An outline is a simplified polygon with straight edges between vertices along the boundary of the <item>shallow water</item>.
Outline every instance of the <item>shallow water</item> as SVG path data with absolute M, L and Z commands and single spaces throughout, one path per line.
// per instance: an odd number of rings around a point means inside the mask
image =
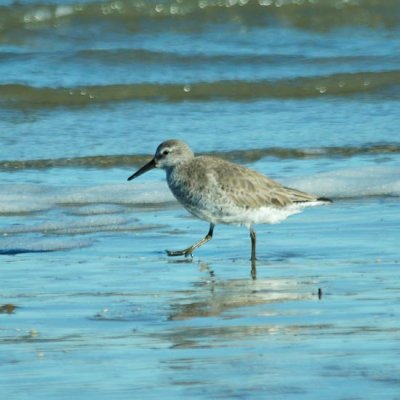
M 156 219 L 172 226 L 133 233 L 91 234 L 95 242 L 88 248 L 47 253 L 37 252 L 6 256 L 2 262 L 3 288 L 0 302 L 13 304 L 18 308 L 1 316 L 2 369 L 1 388 L 8 398 L 52 398 L 83 397 L 110 398 L 140 397 L 243 398 L 316 398 L 333 391 L 336 398 L 398 398 L 399 389 L 398 348 L 399 331 L 398 226 L 397 200 L 384 202 L 346 201 L 336 203 L 325 210 L 312 210 L 274 228 L 262 227 L 258 230 L 259 259 L 256 280 L 250 278 L 249 241 L 245 230 L 232 227 L 217 227 L 214 240 L 198 252 L 193 260 L 170 260 L 159 250 L 187 245 L 204 233 L 205 224 L 185 217 L 175 210 L 146 212 L 141 215 L 142 223 Z
M 397 1 L 218 1 L 120 1 L 24 0 L 0 5 L 0 306 L 0 394 L 7 399 L 243 398 L 314 399 L 329 396 L 336 399 L 400 399 L 399 341 L 400 337 L 399 224 L 400 168 L 399 111 L 399 5 Z M 305 211 L 276 226 L 257 226 L 258 256 L 256 277 L 251 275 L 249 238 L 246 228 L 217 225 L 213 240 L 195 252 L 193 259 L 168 258 L 163 250 L 184 248 L 206 235 L 208 224 L 190 217 L 170 195 L 161 171 L 153 171 L 128 184 L 127 177 L 150 158 L 158 144 L 169 137 L 186 140 L 196 153 L 216 155 L 249 166 L 294 187 L 334 199 L 334 204 Z

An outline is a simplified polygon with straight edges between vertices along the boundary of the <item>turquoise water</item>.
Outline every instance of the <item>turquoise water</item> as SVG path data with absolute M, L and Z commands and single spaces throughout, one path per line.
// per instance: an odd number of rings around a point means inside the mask
M 400 96 L 399 5 L 397 1 L 190 1 L 40 1 L 3 2 L 0 6 L 0 243 L 0 394 L 6 399 L 135 398 L 319 399 L 326 396 L 337 399 L 399 399 L 399 294 Z M 187 141 L 196 153 L 207 153 L 245 164 L 281 182 L 335 200 L 332 205 L 307 210 L 276 226 L 257 226 L 258 258 L 255 280 L 250 271 L 250 242 L 246 228 L 217 225 L 213 240 L 195 252 L 193 259 L 168 259 L 164 251 L 188 246 L 207 234 L 208 224 L 190 217 L 169 194 L 162 171 L 153 171 L 128 184 L 127 177 L 150 158 L 159 142 L 173 137 Z

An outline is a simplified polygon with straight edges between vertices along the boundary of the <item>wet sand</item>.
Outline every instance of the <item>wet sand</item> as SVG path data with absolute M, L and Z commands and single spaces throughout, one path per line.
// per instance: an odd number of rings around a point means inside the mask
M 319 399 L 329 393 L 334 399 L 397 399 L 400 391 L 398 356 L 400 331 L 399 302 L 398 214 L 394 213 L 395 201 L 353 201 L 343 201 L 299 215 L 278 226 L 258 226 L 258 256 L 256 280 L 250 276 L 250 241 L 245 228 L 217 226 L 213 240 L 195 253 L 193 260 L 183 258 L 169 259 L 162 250 L 182 247 L 201 237 L 207 229 L 206 224 L 188 217 L 185 212 L 176 209 L 147 211 L 136 214 L 140 222 L 164 222 L 166 227 L 141 232 L 99 233 L 92 237 L 95 241 L 91 247 L 66 251 L 24 253 L 1 256 L 2 280 L 0 326 L 1 365 L 0 385 L 4 398 L 13 399 L 115 398 L 252 398 Z

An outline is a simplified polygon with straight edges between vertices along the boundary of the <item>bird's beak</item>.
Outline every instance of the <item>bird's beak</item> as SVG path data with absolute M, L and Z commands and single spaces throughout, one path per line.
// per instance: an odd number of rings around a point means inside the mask
M 148 171 L 156 167 L 155 159 L 153 157 L 153 159 L 142 167 L 132 175 L 128 178 L 128 181 L 134 179 Z

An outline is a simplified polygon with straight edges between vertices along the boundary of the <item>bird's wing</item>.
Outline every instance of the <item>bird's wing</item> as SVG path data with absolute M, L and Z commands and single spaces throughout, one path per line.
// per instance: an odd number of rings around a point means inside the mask
M 303 203 L 317 200 L 315 196 L 305 193 L 295 189 L 285 187 L 273 180 L 255 171 L 243 166 L 218 159 L 210 158 L 209 168 L 207 173 L 211 179 L 215 179 L 216 190 L 220 190 L 225 197 L 239 207 L 252 208 L 257 208 L 265 206 L 284 207 L 296 203 Z

